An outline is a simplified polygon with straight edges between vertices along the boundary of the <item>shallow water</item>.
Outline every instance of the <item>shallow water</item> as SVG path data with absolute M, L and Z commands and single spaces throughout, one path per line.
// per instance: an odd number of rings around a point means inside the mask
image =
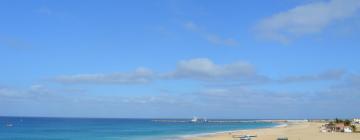
M 262 122 L 227 122 L 230 120 L 222 120 L 216 123 L 189 123 L 188 120 L 180 120 L 173 122 L 158 122 L 153 119 L 100 119 L 78 118 L 32 118 L 10 117 L 0 117 L 0 140 L 141 140 L 177 139 L 186 136 L 205 133 L 210 133 L 222 131 L 240 130 L 273 127 L 279 124 L 274 123 Z M 6 124 L 12 124 L 12 127 L 6 126 Z

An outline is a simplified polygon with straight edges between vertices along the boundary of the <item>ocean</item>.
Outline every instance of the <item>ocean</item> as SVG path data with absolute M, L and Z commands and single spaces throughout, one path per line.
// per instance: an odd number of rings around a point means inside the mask
M 189 120 L 183 119 L 174 120 L 144 119 L 102 119 L 80 118 L 47 118 L 25 117 L 0 117 L 0 140 L 172 140 L 181 139 L 185 137 L 228 131 L 239 130 L 274 127 L 280 124 L 275 123 L 265 122 L 257 122 L 245 120 L 210 120 L 206 123 L 190 123 Z

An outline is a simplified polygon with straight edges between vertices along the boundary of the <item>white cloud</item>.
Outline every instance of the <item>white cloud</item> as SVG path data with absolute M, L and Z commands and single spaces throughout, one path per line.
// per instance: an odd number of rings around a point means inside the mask
M 299 101 L 305 96 L 299 94 L 295 92 L 292 93 L 288 92 L 268 91 L 266 90 L 255 90 L 245 86 L 241 86 L 243 87 L 235 87 L 211 88 L 207 89 L 199 92 L 198 94 L 201 98 L 206 100 L 210 100 L 214 102 L 220 102 L 224 104 L 239 104 L 246 105 L 244 104 L 259 106 L 258 102 L 252 102 L 255 101 L 259 101 L 263 104 L 260 105 L 269 104 L 283 104 L 292 103 L 295 101 Z
M 61 83 L 65 83 L 86 84 L 141 84 L 148 83 L 152 81 L 154 77 L 154 75 L 152 71 L 144 68 L 139 68 L 134 71 L 129 73 L 122 73 L 102 74 L 85 74 L 71 75 L 59 76 L 54 79 L 56 81 Z
M 346 72 L 342 70 L 330 70 L 318 74 L 310 75 L 293 76 L 289 76 L 282 79 L 278 80 L 278 82 L 283 83 L 288 83 L 303 82 L 320 81 L 338 80 L 339 80 L 345 76 Z
M 332 87 L 335 88 L 340 88 L 344 89 L 351 88 L 356 89 L 358 92 L 360 88 L 360 75 L 358 74 L 348 74 L 350 75 L 346 75 L 344 79 L 344 83 L 343 83 Z
M 345 77 L 347 73 L 342 70 L 330 70 L 316 74 L 308 75 L 284 76 L 286 77 L 272 78 L 258 73 L 253 65 L 244 61 L 238 61 L 233 63 L 221 64 L 217 64 L 207 58 L 194 58 L 196 59 L 183 60 L 178 62 L 175 69 L 168 72 L 159 72 L 155 73 L 149 69 L 139 68 L 131 72 L 91 74 L 86 74 L 68 75 L 58 76 L 52 79 L 55 82 L 67 84 L 102 84 L 107 85 L 116 84 L 120 85 L 133 84 L 143 84 L 150 83 L 156 80 L 160 80 L 171 79 L 175 80 L 184 79 L 204 82 L 204 86 L 209 87 L 220 87 L 224 86 L 233 87 L 246 85 L 273 84 L 283 84 L 305 82 L 337 81 Z M 41 87 L 37 87 L 35 88 L 41 89 Z
M 360 102 L 355 101 L 360 98 L 359 85 L 349 85 L 344 87 L 327 87 L 317 90 L 298 91 L 290 89 L 284 90 L 254 88 L 246 86 L 238 87 L 232 87 L 210 88 L 204 89 L 193 95 L 198 97 L 196 98 L 196 102 L 203 103 L 205 108 L 210 108 L 213 110 L 217 110 L 217 109 L 225 114 L 230 114 L 234 112 L 234 110 L 246 110 L 246 114 L 234 113 L 237 115 L 247 115 L 252 114 L 256 116 L 260 116 L 264 115 L 268 117 L 272 115 L 276 118 L 277 117 L 285 116 L 292 117 L 352 117 L 358 114 L 346 106 L 359 106 Z M 329 108 L 327 107 L 334 105 L 336 102 L 336 106 Z M 308 108 L 313 108 L 310 110 L 306 109 Z
M 329 1 L 316 2 L 308 4 L 299 6 L 284 12 L 276 14 L 263 20 L 256 26 L 256 30 L 263 36 L 270 39 L 283 42 L 287 42 L 293 37 L 297 37 L 301 35 L 319 32 L 332 23 L 338 21 L 348 18 L 354 15 L 359 11 L 360 7 L 360 0 L 331 0 Z
M 2 98 L 11 97 L 22 97 L 18 95 L 20 94 L 18 93 L 22 94 L 23 93 L 21 90 L 21 92 L 17 90 L 15 90 L 11 88 L 4 87 L 0 87 L 0 95 Z
M 360 88 L 360 75 L 352 74 L 350 77 L 349 81 L 351 82 L 348 82 L 352 85 L 357 87 Z
M 244 62 L 238 62 L 230 64 L 223 65 L 219 65 L 214 63 L 210 60 L 206 58 L 196 58 L 198 59 L 184 60 L 179 62 L 175 71 L 170 73 L 166 74 L 166 77 L 171 78 L 187 78 L 191 79 L 208 80 L 213 80 L 238 79 L 242 79 L 249 78 L 253 76 L 257 76 L 255 70 L 251 64 Z
M 27 87 L 23 88 L 17 87 L 0 87 L 0 100 L 2 97 L 2 99 L 29 100 L 45 99 L 52 98 L 55 96 L 68 93 L 82 93 L 85 91 L 81 89 L 65 88 L 52 88 L 45 85 L 37 84 Z
M 149 83 L 155 80 L 174 79 L 185 79 L 205 81 L 209 83 L 206 84 L 216 84 L 216 81 L 221 81 L 224 83 L 239 84 L 243 85 L 248 84 L 256 84 L 260 82 L 264 82 L 270 80 L 266 77 L 258 74 L 253 66 L 249 63 L 243 61 L 239 61 L 234 63 L 226 64 L 216 64 L 208 58 L 197 58 L 195 59 L 185 60 L 177 62 L 177 67 L 173 70 L 169 72 L 159 73 L 154 73 L 148 69 L 140 68 L 132 72 L 124 73 L 112 73 L 90 74 L 86 74 L 66 75 L 54 77 L 52 80 L 59 83 L 70 84 L 142 84 Z
M 49 114 L 53 110 L 66 110 L 70 116 L 78 116 L 77 111 L 86 116 L 98 115 L 104 113 L 112 116 L 123 117 L 124 114 L 131 115 L 135 112 L 142 112 L 141 116 L 163 117 L 158 115 L 159 111 L 164 116 L 164 114 L 189 117 L 200 114 L 208 117 L 234 117 L 238 116 L 245 117 L 264 117 L 277 118 L 282 116 L 291 117 L 351 117 L 358 114 L 346 106 L 359 106 L 359 102 L 355 101 L 360 98 L 359 87 L 360 75 L 350 75 L 343 81 L 346 86 L 331 87 L 313 91 L 311 90 L 298 92 L 291 89 L 284 90 L 270 89 L 264 89 L 260 87 L 246 86 L 209 88 L 205 87 L 200 90 L 176 94 L 171 93 L 151 95 L 128 96 L 124 95 L 100 96 L 102 95 L 95 96 L 87 94 L 63 94 L 70 93 L 68 89 L 56 89 L 42 85 L 33 85 L 27 88 L 22 89 L 18 88 L 0 87 L 0 105 L 7 107 L 1 109 L 1 113 L 9 114 L 26 111 L 37 115 L 45 113 Z M 81 111 L 87 108 L 95 108 L 95 112 L 91 112 Z M 329 108 L 328 106 L 336 103 L 336 106 Z M 5 110 L 11 105 L 11 110 Z M 199 114 L 192 114 L 193 111 Z M 317 74 L 320 75 L 329 75 L 327 74 Z M 239 112 L 235 110 L 244 110 Z M 64 115 L 58 114 L 53 116 Z
M 234 46 L 238 44 L 238 43 L 235 39 L 231 38 L 223 38 L 217 35 L 212 35 L 208 34 L 206 38 L 208 41 L 214 44 L 223 45 L 230 46 Z
M 215 45 L 235 46 L 238 45 L 238 41 L 233 38 L 229 38 L 223 37 L 217 34 L 211 33 L 208 32 L 199 27 L 198 25 L 191 21 L 188 22 L 184 24 L 184 26 L 187 29 L 195 33 L 199 33 L 198 34 L 209 42 Z

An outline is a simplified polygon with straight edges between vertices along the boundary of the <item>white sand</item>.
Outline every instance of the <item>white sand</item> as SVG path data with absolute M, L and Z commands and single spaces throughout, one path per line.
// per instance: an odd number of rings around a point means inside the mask
M 231 136 L 234 135 L 257 135 L 257 138 L 253 138 L 253 140 L 275 140 L 279 137 L 287 137 L 291 140 L 360 140 L 360 133 L 322 133 L 318 130 L 322 124 L 323 123 L 298 123 L 296 124 L 291 124 L 287 126 L 283 127 L 271 128 L 263 129 L 259 129 L 243 131 L 234 132 L 230 134 L 231 133 L 225 133 L 213 135 L 190 138 L 188 139 L 191 140 L 236 140 Z

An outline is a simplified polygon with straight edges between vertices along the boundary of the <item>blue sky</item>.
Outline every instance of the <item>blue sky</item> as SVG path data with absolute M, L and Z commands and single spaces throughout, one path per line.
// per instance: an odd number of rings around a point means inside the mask
M 198 116 L 213 118 L 328 118 L 341 117 L 348 118 L 360 116 L 360 112 L 351 107 L 360 106 L 360 72 L 359 60 L 360 44 L 360 0 L 307 0 L 303 1 L 287 0 L 263 1 L 257 0 L 239 1 L 235 0 L 217 1 L 164 0 L 154 1 L 137 0 L 133 1 L 53 1 L 49 0 L 33 1 L 12 1 L 0 1 L 0 115 L 21 116 L 99 117 L 143 117 L 180 118 Z

